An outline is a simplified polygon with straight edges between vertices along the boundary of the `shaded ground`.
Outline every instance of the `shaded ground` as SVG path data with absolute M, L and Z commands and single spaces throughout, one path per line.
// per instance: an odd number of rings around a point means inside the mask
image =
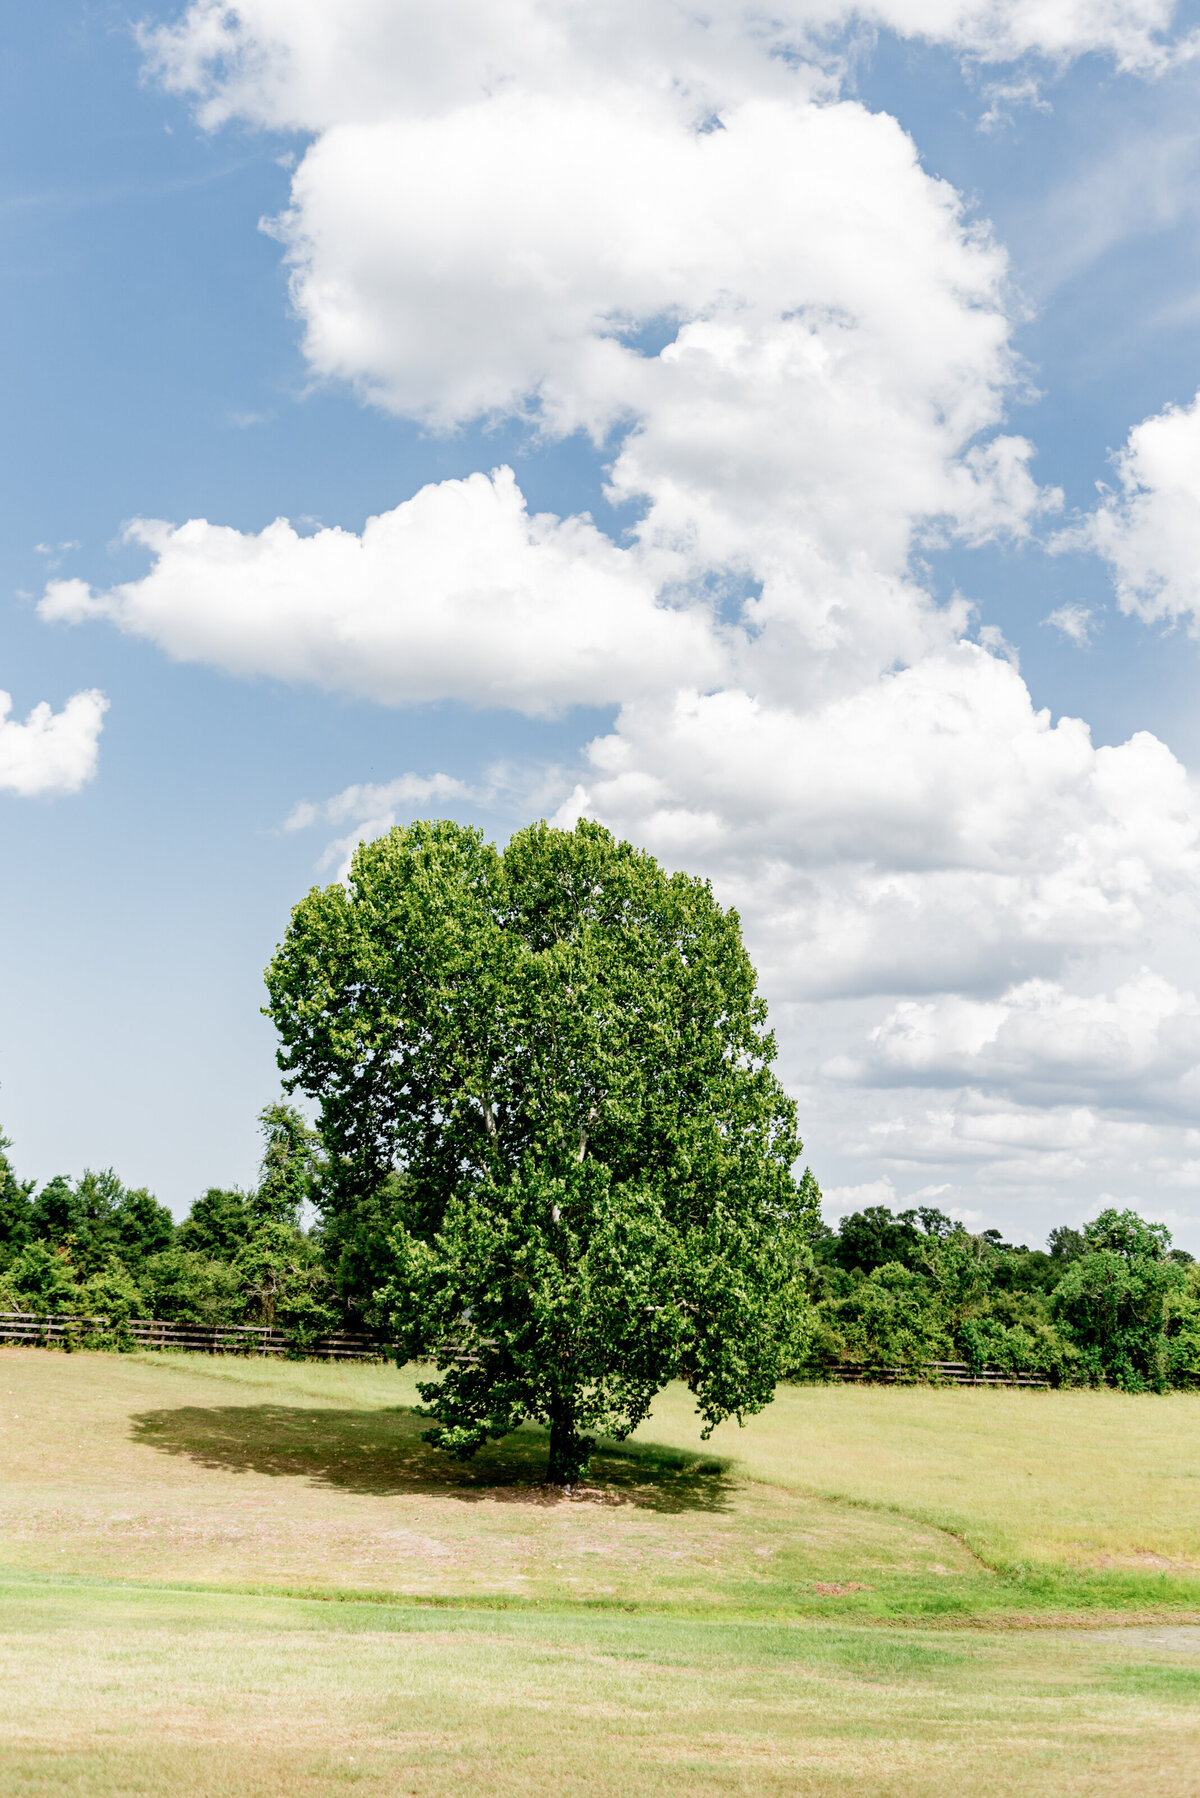
M 428 1423 L 409 1407 L 351 1411 L 278 1404 L 242 1404 L 219 1406 L 175 1406 L 133 1415 L 131 1422 L 134 1439 L 159 1450 L 188 1457 L 208 1469 L 303 1478 L 349 1492 L 386 1496 L 450 1494 L 467 1503 L 483 1497 L 521 1502 L 555 1503 L 557 1496 L 543 1486 L 548 1444 L 544 1430 L 524 1429 L 461 1464 L 421 1440 Z M 593 1457 L 590 1476 L 576 1496 L 633 1504 L 664 1513 L 729 1510 L 734 1490 L 728 1459 L 639 1442 L 602 1449 Z
M 763 1615 L 863 1608 L 921 1613 L 972 1606 L 980 1583 L 996 1582 L 954 1538 L 893 1513 L 844 1505 L 738 1475 L 721 1457 L 644 1442 L 607 1447 L 596 1457 L 588 1484 L 566 1499 L 544 1487 L 545 1434 L 524 1429 L 463 1465 L 421 1441 L 423 1422 L 409 1407 L 361 1403 L 369 1382 L 333 1378 L 318 1399 L 324 1369 L 78 1355 L 67 1357 L 30 1350 L 0 1365 L 12 1369 L 23 1411 L 6 1419 L 8 1452 L 0 1444 L 0 1533 L 3 1563 L 26 1571 L 228 1586 L 387 1593 L 450 1602 L 608 1606 Z M 401 1380 L 378 1381 L 373 1389 L 394 1397 Z

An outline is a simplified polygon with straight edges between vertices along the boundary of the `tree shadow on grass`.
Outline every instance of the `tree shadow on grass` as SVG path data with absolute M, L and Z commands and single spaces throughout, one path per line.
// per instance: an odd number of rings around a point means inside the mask
M 545 1486 L 548 1432 L 529 1424 L 462 1464 L 420 1438 L 428 1423 L 408 1407 L 351 1411 L 271 1404 L 173 1407 L 140 1413 L 132 1419 L 134 1440 L 165 1453 L 184 1456 L 206 1468 L 307 1479 L 314 1484 L 370 1495 L 432 1494 L 474 1503 L 482 1500 L 550 1504 L 564 1502 L 561 1494 Z M 649 1443 L 602 1441 L 592 1458 L 590 1474 L 571 1500 L 630 1504 L 660 1512 L 725 1511 L 732 1497 L 727 1458 L 696 1455 Z

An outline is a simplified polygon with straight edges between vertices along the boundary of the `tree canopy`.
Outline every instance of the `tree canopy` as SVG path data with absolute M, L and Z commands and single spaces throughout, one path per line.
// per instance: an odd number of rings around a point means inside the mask
M 705 1425 L 761 1408 L 802 1348 L 811 1320 L 805 1279 L 819 1198 L 811 1176 L 798 1183 L 792 1169 L 801 1149 L 794 1107 L 772 1070 L 775 1047 L 735 913 L 721 909 L 706 883 L 663 868 L 590 821 L 568 831 L 535 824 L 498 852 L 477 831 L 442 821 L 397 829 L 357 850 L 347 883 L 313 890 L 297 907 L 266 977 L 287 1085 L 319 1101 L 327 1216 L 344 1218 L 373 1205 L 390 1181 L 390 1320 L 407 1355 L 433 1354 L 442 1377 L 423 1386 L 434 1441 L 463 1457 L 531 1417 L 551 1426 L 550 1479 L 569 1484 L 583 1471 L 595 1433 L 625 1435 L 645 1417 L 655 1392 L 674 1377 L 689 1383 Z

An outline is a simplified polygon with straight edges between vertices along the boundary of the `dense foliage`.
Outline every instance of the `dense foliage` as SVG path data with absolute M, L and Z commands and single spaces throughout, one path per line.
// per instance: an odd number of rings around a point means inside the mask
M 831 1363 L 914 1368 L 941 1359 L 1036 1375 L 1062 1385 L 1112 1384 L 1134 1392 L 1200 1384 L 1200 1265 L 1172 1245 L 1166 1228 L 1110 1208 L 1080 1229 L 1055 1228 L 1044 1251 L 1008 1244 L 994 1231 L 972 1234 L 929 1207 L 895 1214 L 879 1207 L 845 1217 L 836 1231 L 817 1223 L 810 1232 L 804 1317 L 817 1323 L 794 1374 L 811 1378 Z M 334 1328 L 388 1333 L 395 1263 L 392 1239 L 404 1209 L 403 1182 L 391 1174 L 349 1222 L 336 1208 L 325 1212 L 327 1173 L 316 1140 L 294 1109 L 277 1105 L 262 1113 L 267 1142 L 261 1181 L 251 1193 L 209 1188 L 180 1225 L 142 1189 L 126 1189 L 111 1172 L 50 1181 L 41 1191 L 18 1179 L 0 1136 L 0 1310 L 109 1317 L 117 1328 L 132 1315 L 207 1325 L 270 1323 L 291 1333 L 297 1347 Z
M 266 978 L 287 1080 L 317 1102 L 328 1167 L 324 1207 L 349 1257 L 367 1234 L 392 1269 L 383 1302 L 391 1329 L 409 1355 L 431 1354 L 442 1377 L 422 1385 L 434 1442 L 463 1457 L 531 1417 L 551 1426 L 550 1480 L 571 1484 L 585 1467 L 595 1433 L 624 1436 L 646 1416 L 655 1393 L 674 1378 L 690 1385 L 705 1425 L 761 1408 L 805 1346 L 810 1324 L 807 1272 L 816 1193 L 792 1174 L 800 1149 L 794 1106 L 771 1070 L 775 1048 L 736 914 L 720 908 L 705 881 L 665 873 L 654 859 L 586 820 L 569 831 L 535 824 L 498 852 L 475 830 L 446 822 L 399 828 L 357 850 L 347 882 L 313 890 L 297 908 Z
M 1080 1230 L 1054 1229 L 1045 1252 L 1005 1243 L 994 1229 L 975 1235 L 928 1207 L 899 1213 L 875 1206 L 844 1218 L 837 1232 L 823 1227 L 814 1242 L 814 1294 L 820 1319 L 814 1366 L 830 1362 L 909 1367 L 942 1359 L 1036 1375 L 1060 1384 L 1111 1383 L 1129 1390 L 1159 1389 L 1200 1380 L 1200 1269 L 1182 1250 L 1174 1250 L 1166 1227 L 1147 1223 L 1129 1211 L 1106 1210 Z
M 250 1191 L 208 1189 L 179 1226 L 145 1189 L 127 1189 L 112 1171 L 86 1171 L 78 1181 L 56 1176 L 39 1191 L 17 1178 L 7 1154 L 10 1144 L 0 1136 L 0 1309 L 108 1318 L 118 1339 L 122 1325 L 135 1316 L 202 1325 L 261 1324 L 287 1329 L 299 1345 L 337 1325 L 342 1313 L 319 1232 L 303 1228 L 305 1210 L 315 1199 L 321 1164 L 315 1137 L 292 1107 L 274 1104 L 260 1114 L 265 1146 L 259 1183 Z

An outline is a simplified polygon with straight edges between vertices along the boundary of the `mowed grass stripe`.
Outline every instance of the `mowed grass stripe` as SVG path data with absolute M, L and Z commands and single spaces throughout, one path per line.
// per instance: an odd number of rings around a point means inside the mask
M 152 1792 L 194 1798 L 350 1791 L 439 1797 L 450 1792 L 608 1794 L 799 1792 L 1022 1794 L 1184 1793 L 1200 1742 L 1200 1668 L 1088 1636 L 942 1635 L 819 1624 L 707 1623 L 657 1617 L 445 1614 L 379 1605 L 327 1605 L 288 1599 L 4 1584 L 0 1588 L 0 1792 L 25 1795 L 77 1791 L 94 1798 Z

